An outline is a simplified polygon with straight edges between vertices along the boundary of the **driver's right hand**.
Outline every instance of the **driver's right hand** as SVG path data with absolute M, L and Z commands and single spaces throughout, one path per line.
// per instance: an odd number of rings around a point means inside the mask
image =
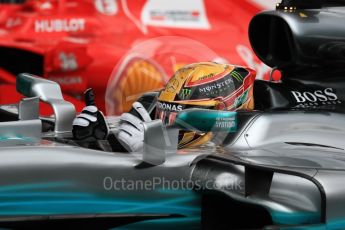
M 152 120 L 148 112 L 140 102 L 134 102 L 132 106 L 132 113 L 125 113 L 121 115 L 120 120 L 119 132 L 116 135 L 118 140 L 128 152 L 139 152 L 143 150 L 144 134 L 144 129 L 143 122 L 149 122 Z
M 98 110 L 97 106 L 90 105 L 83 108 L 82 112 L 74 119 L 72 133 L 75 140 L 89 142 L 100 140 L 104 140 L 108 137 L 109 129 L 104 116 L 102 112 Z

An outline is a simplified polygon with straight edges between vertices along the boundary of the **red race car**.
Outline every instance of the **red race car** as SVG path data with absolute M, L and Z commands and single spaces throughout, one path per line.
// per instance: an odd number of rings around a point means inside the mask
M 250 48 L 247 36 L 247 27 L 252 16 L 264 8 L 273 8 L 276 1 L 270 0 L 220 0 L 216 1 L 208 0 L 134 0 L 27 0 L 0 4 L 0 103 L 11 103 L 19 100 L 14 85 L 16 74 L 23 72 L 35 74 L 59 83 L 67 100 L 72 101 L 79 111 L 84 106 L 81 96 L 86 89 L 92 87 L 95 91 L 98 106 L 104 111 L 106 106 L 108 115 L 120 113 L 129 109 L 131 104 L 142 92 L 159 88 L 163 86 L 175 70 L 185 64 L 197 61 L 208 61 L 212 60 L 245 65 L 256 69 L 259 78 L 265 78 L 270 69 L 256 58 Z M 43 112 L 47 113 L 46 107 Z

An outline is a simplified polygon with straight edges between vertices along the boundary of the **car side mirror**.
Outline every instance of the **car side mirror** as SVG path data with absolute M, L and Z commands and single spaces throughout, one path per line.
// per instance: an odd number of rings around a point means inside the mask
M 72 129 L 72 124 L 76 114 L 75 108 L 73 104 L 64 100 L 61 90 L 60 86 L 55 82 L 41 78 L 37 76 L 26 73 L 22 73 L 17 76 L 16 81 L 16 88 L 18 92 L 27 97 L 39 97 L 40 100 L 47 103 L 51 105 L 53 109 L 55 117 L 55 133 L 59 133 L 70 132 Z

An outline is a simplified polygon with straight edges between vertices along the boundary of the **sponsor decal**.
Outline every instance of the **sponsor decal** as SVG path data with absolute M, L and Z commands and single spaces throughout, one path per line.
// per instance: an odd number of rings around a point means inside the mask
M 204 76 L 197 80 L 193 81 L 191 81 L 187 82 L 186 86 L 189 87 L 203 85 L 208 83 L 215 82 L 220 79 L 224 78 L 229 72 L 228 70 L 224 70 L 224 71 L 216 75 L 215 75 L 212 73 L 208 75 Z
M 118 11 L 118 7 L 117 0 L 94 0 L 94 4 L 97 11 L 102 14 L 111 16 L 112 15 L 116 15 Z
M 76 56 L 72 53 L 68 53 L 62 52 L 59 54 L 60 66 L 62 71 L 73 71 L 77 69 L 78 69 L 78 64 L 76 58 Z
M 237 80 L 237 81 L 242 82 L 244 77 L 239 73 L 236 71 L 232 71 L 230 74 L 231 76 Z
M 170 80 L 166 88 L 167 92 L 172 93 L 176 92 L 177 88 L 178 90 L 179 85 L 179 81 L 177 79 L 173 78 L 174 79 Z
M 82 78 L 79 76 L 65 76 L 61 77 L 49 77 L 49 79 L 58 83 L 61 85 L 68 85 L 81 84 L 82 82 Z
M 183 106 L 178 104 L 163 102 L 157 102 L 157 104 L 158 108 L 162 110 L 175 112 L 179 112 L 183 110 Z
M 221 81 L 219 81 L 212 84 L 208 84 L 208 85 L 204 87 L 200 87 L 199 89 L 199 93 L 205 93 L 216 92 L 220 92 L 218 91 L 224 88 L 233 88 L 234 86 L 233 79 L 231 78 L 225 78 Z
M 52 19 L 36 20 L 34 26 L 35 24 L 35 32 L 40 33 L 45 32 L 49 33 L 56 32 L 73 32 L 84 31 L 85 29 L 85 19 L 83 18 L 71 18 L 69 19 Z
M 239 67 L 238 71 L 233 71 L 218 80 L 209 83 L 196 86 L 192 88 L 191 94 L 188 99 L 191 100 L 197 100 L 201 98 L 223 98 L 225 104 L 227 108 L 234 105 L 236 98 L 245 93 L 252 85 L 254 80 L 255 80 L 255 76 L 250 74 L 246 69 L 240 68 Z M 248 93 L 241 98 L 240 98 L 238 103 L 246 101 L 248 97 Z
M 144 25 L 156 26 L 163 27 L 186 28 L 197 29 L 210 29 L 210 25 L 206 13 L 204 2 L 203 0 L 187 0 L 189 1 L 181 0 L 166 1 L 158 0 L 148 0 L 143 9 L 141 16 L 141 20 Z
M 210 74 L 204 76 L 199 79 L 199 81 L 202 80 L 212 78 L 214 75 L 214 73 L 210 73 Z
M 179 94 L 179 97 L 184 100 L 189 98 L 192 92 L 192 90 L 190 89 L 185 88 L 181 90 Z
M 8 29 L 18 26 L 22 24 L 22 22 L 21 18 L 9 18 L 6 22 L 6 26 Z
M 304 92 L 298 91 L 291 91 L 291 93 L 297 103 L 300 104 L 298 107 L 306 107 L 313 106 L 326 105 L 330 105 L 341 104 L 341 102 L 336 94 L 333 88 L 325 88 L 327 89 L 322 89 L 311 91 L 302 91 Z
M 230 117 L 226 118 L 216 118 L 215 127 L 216 128 L 222 128 L 235 129 L 236 131 L 237 125 L 237 121 L 236 117 Z

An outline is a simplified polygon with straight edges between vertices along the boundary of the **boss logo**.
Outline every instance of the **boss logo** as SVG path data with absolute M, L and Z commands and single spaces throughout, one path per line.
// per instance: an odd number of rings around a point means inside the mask
M 292 94 L 296 100 L 297 103 L 312 102 L 322 102 L 333 101 L 337 101 L 338 99 L 337 95 L 334 93 L 332 88 L 327 88 L 323 90 L 317 90 L 313 92 L 307 92 L 291 91 Z

